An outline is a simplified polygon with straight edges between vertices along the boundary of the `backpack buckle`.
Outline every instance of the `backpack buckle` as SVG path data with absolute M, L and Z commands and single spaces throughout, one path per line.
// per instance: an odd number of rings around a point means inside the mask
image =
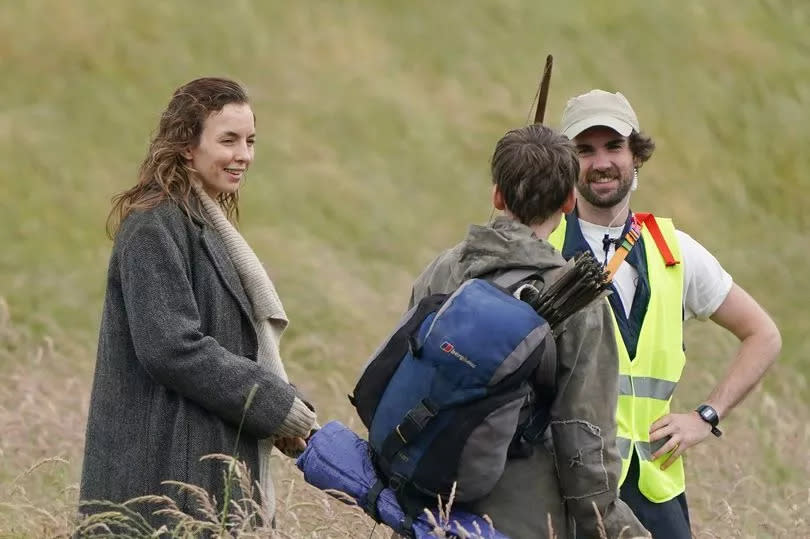
M 400 429 L 400 425 L 398 425 L 395 427 L 395 431 L 401 440 L 402 440 L 403 444 L 407 444 L 408 442 L 409 441 L 405 438 Z
M 409 439 L 423 430 L 427 424 L 438 413 L 438 408 L 433 402 L 426 398 L 409 411 L 400 423 L 394 429 L 397 434 L 404 444 L 407 444 Z
M 390 477 L 388 486 L 395 492 L 399 492 L 405 484 L 405 478 L 398 474 L 394 474 Z
M 434 403 L 428 399 L 424 399 L 407 413 L 400 423 L 395 426 L 393 430 L 387 436 L 383 442 L 380 452 L 383 458 L 390 461 L 403 447 L 409 443 L 409 440 L 419 435 L 429 422 L 439 412 L 439 407 Z

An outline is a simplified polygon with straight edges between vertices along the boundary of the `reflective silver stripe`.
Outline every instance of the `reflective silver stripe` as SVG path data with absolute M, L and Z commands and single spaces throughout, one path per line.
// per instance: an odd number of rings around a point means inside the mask
M 648 461 L 653 459 L 651 459 L 652 454 L 663 446 L 668 440 L 668 437 L 654 442 L 635 442 L 636 451 L 640 459 Z
M 627 375 L 619 375 L 619 395 L 633 395 L 631 377 Z
M 638 377 L 633 379 L 633 383 L 636 397 L 644 397 L 662 400 L 669 400 L 673 393 L 677 384 L 678 383 L 662 379 L 643 377 Z
M 667 401 L 670 399 L 678 383 L 672 381 L 648 377 L 638 377 L 632 378 L 627 375 L 619 375 L 619 394 L 624 396 L 633 395 L 640 397 L 650 398 Z
M 631 440 L 627 438 L 617 437 L 616 440 L 616 444 L 621 458 L 625 460 L 630 458 Z

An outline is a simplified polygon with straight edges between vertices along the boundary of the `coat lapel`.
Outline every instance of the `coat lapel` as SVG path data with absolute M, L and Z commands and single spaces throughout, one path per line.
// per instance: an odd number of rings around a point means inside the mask
M 206 226 L 202 227 L 201 241 L 205 250 L 212 262 L 216 270 L 227 289 L 235 299 L 248 320 L 253 320 L 252 309 L 248 298 L 246 295 L 239 276 L 228 255 L 225 247 L 219 235 L 213 230 Z

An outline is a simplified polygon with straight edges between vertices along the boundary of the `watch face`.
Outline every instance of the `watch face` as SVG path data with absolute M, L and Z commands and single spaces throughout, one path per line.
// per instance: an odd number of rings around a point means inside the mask
M 702 405 L 698 410 L 698 412 L 703 419 L 705 421 L 709 423 L 713 426 L 717 426 L 718 418 L 716 411 L 711 407 L 707 405 Z

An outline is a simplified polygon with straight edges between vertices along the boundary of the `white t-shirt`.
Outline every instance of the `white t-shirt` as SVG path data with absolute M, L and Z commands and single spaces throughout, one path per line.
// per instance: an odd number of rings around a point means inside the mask
M 680 230 L 675 230 L 680 246 L 684 280 L 683 291 L 683 306 L 684 320 L 695 318 L 702 320 L 708 319 L 724 301 L 732 287 L 732 278 L 722 267 L 715 257 L 693 238 Z M 606 233 L 612 240 L 620 237 L 624 227 L 606 227 L 586 222 L 580 219 L 579 223 L 584 237 L 598 260 L 604 262 L 612 257 L 615 251 L 615 246 L 612 242 L 605 254 L 603 239 Z M 638 272 L 624 260 L 614 276 L 613 283 L 621 299 L 626 315 L 630 312 L 637 285 Z

